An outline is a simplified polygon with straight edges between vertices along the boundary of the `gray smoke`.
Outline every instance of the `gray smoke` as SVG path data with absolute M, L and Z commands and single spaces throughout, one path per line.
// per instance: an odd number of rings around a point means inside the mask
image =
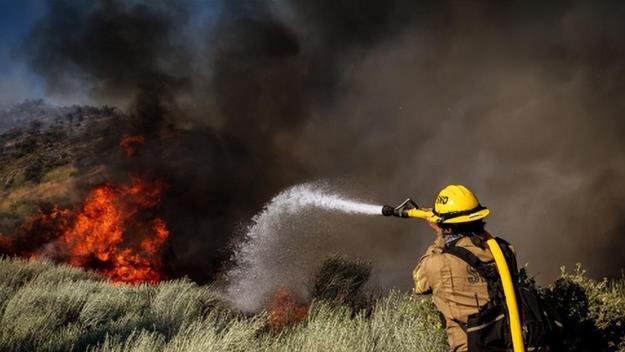
M 492 212 L 488 228 L 516 245 L 521 263 L 528 262 L 541 281 L 553 278 L 560 266 L 583 262 L 592 276 L 620 275 L 625 261 L 618 253 L 624 245 L 625 175 L 625 5 L 616 3 L 562 2 L 513 2 L 497 3 L 457 2 L 286 0 L 277 2 L 255 1 L 223 1 L 208 15 L 186 2 L 147 4 L 139 2 L 98 1 L 89 5 L 58 1 L 49 3 L 48 15 L 36 25 L 24 48 L 25 59 L 45 80 L 51 93 L 68 95 L 88 88 L 93 100 L 125 104 L 133 118 L 132 127 L 158 137 L 137 167 L 148 169 L 169 181 L 171 195 L 164 206 L 167 219 L 174 222 L 172 272 L 207 280 L 227 261 L 230 247 L 250 217 L 283 188 L 305 181 L 328 178 L 337 190 L 374 203 L 394 203 L 408 196 L 429 207 L 439 189 L 449 183 L 462 183 L 473 189 Z M 310 212 L 297 219 L 297 226 L 282 226 L 286 233 L 277 233 L 275 285 L 286 285 L 306 276 L 333 251 L 373 261 L 375 285 L 409 288 L 410 272 L 432 235 L 426 225 L 417 222 Z M 176 131 L 178 138 L 162 139 L 163 128 Z

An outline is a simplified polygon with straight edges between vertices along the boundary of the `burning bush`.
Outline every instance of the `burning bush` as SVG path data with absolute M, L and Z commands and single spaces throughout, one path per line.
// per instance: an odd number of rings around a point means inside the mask
M 18 233 L 11 237 L 3 236 L 0 249 L 5 253 L 27 257 L 44 257 L 77 266 L 95 270 L 108 277 L 114 282 L 135 283 L 143 282 L 156 283 L 163 279 L 161 256 L 161 250 L 169 234 L 165 221 L 154 214 L 154 210 L 158 205 L 164 185 L 157 181 L 150 182 L 134 177 L 130 185 L 103 184 L 95 187 L 90 191 L 82 205 L 77 210 L 52 208 L 47 210 L 43 209 L 24 223 Z
M 58 238 L 60 229 L 67 227 L 71 212 L 66 209 L 60 209 L 54 206 L 42 205 L 36 213 L 32 215 L 21 225 L 16 234 L 9 236 L 0 234 L 0 253 L 25 257 L 31 257 L 44 246 Z
M 137 146 L 145 144 L 145 137 L 142 135 L 126 135 L 121 138 L 120 145 L 125 152 L 128 157 L 133 157 L 137 152 Z
M 285 328 L 299 323 L 308 317 L 309 305 L 298 303 L 288 289 L 284 288 L 278 288 L 270 300 L 268 308 L 268 325 L 273 332 L 278 332 Z
M 369 278 L 371 269 L 370 264 L 357 261 L 351 261 L 346 258 L 337 256 L 326 260 L 315 275 L 314 284 L 312 291 L 313 299 L 336 305 L 347 305 L 355 311 L 362 306 L 363 298 L 361 289 Z M 271 330 L 275 332 L 280 331 L 286 327 L 295 325 L 307 318 L 311 305 L 298 303 L 292 293 L 286 288 L 282 287 L 276 290 L 268 303 L 268 324 Z
M 146 211 L 155 207 L 158 203 L 163 186 L 158 182 L 151 183 L 135 178 L 130 186 L 101 185 L 92 190 L 71 226 L 64 228 L 56 247 L 52 249 L 52 257 L 61 257 L 74 266 L 93 267 L 115 281 L 131 283 L 148 282 L 154 283 L 160 281 L 162 276 L 159 250 L 169 235 L 165 222 L 157 217 L 153 217 Z M 49 249 L 42 252 L 47 255 Z

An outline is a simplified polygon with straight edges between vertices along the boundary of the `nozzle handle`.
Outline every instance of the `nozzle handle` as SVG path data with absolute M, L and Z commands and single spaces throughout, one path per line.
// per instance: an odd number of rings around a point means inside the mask
M 382 214 L 385 216 L 393 216 L 405 218 L 409 217 L 408 212 L 409 210 L 418 208 L 418 206 L 411 198 L 407 198 L 404 202 L 399 205 L 395 207 L 384 205 L 382 208 Z

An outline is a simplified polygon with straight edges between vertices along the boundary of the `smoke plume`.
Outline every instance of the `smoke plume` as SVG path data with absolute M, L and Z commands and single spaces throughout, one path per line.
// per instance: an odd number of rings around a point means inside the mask
M 521 262 L 530 262 L 530 270 L 544 280 L 552 278 L 563 264 L 584 263 L 592 276 L 620 274 L 625 262 L 617 253 L 625 244 L 623 211 L 625 207 L 625 103 L 625 4 L 562 1 L 508 3 L 384 1 L 225 1 L 205 6 L 190 2 L 99 1 L 85 4 L 68 1 L 49 2 L 47 13 L 34 27 L 22 50 L 31 69 L 42 77 L 51 95 L 89 94 L 93 101 L 125 106 L 128 111 L 127 130 L 146 135 L 146 143 L 131 164 L 101 154 L 115 175 L 146 171 L 163 179 L 169 186 L 162 211 L 171 229 L 169 271 L 199 280 L 210 280 L 228 263 L 231 245 L 237 241 L 251 216 L 284 187 L 309 180 L 328 179 L 340 191 L 377 203 L 396 203 L 408 196 L 429 207 L 439 189 L 449 183 L 467 184 L 492 211 L 488 228 L 516 245 Z M 375 285 L 410 287 L 410 271 L 432 236 L 426 225 L 414 222 L 323 213 L 305 214 L 283 233 L 274 233 L 280 258 L 274 269 L 276 286 L 301 281 L 333 251 L 373 261 Z

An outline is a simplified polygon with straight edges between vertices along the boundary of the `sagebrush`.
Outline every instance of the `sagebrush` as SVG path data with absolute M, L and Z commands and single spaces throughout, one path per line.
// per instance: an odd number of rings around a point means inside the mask
M 198 285 L 188 280 L 167 281 L 157 285 L 114 285 L 95 274 L 66 266 L 37 261 L 0 258 L 0 351 L 434 351 L 447 351 L 446 337 L 430 298 L 406 292 L 392 291 L 378 297 L 366 296 L 359 289 L 368 276 L 368 265 L 334 257 L 321 268 L 316 282 L 310 285 L 320 297 L 313 301 L 307 319 L 278 331 L 267 329 L 267 313 L 261 312 L 254 315 L 246 315 L 233 311 L 213 287 Z M 625 281 L 595 281 L 585 278 L 581 270 L 570 274 L 565 273 L 550 287 L 540 289 L 545 299 L 556 306 L 568 324 L 565 336 L 570 351 L 625 351 Z M 339 274 L 333 276 L 330 269 L 335 267 Z M 345 281 L 346 288 L 338 287 Z M 357 297 L 346 298 L 346 293 Z M 350 280 L 349 273 L 357 276 Z

